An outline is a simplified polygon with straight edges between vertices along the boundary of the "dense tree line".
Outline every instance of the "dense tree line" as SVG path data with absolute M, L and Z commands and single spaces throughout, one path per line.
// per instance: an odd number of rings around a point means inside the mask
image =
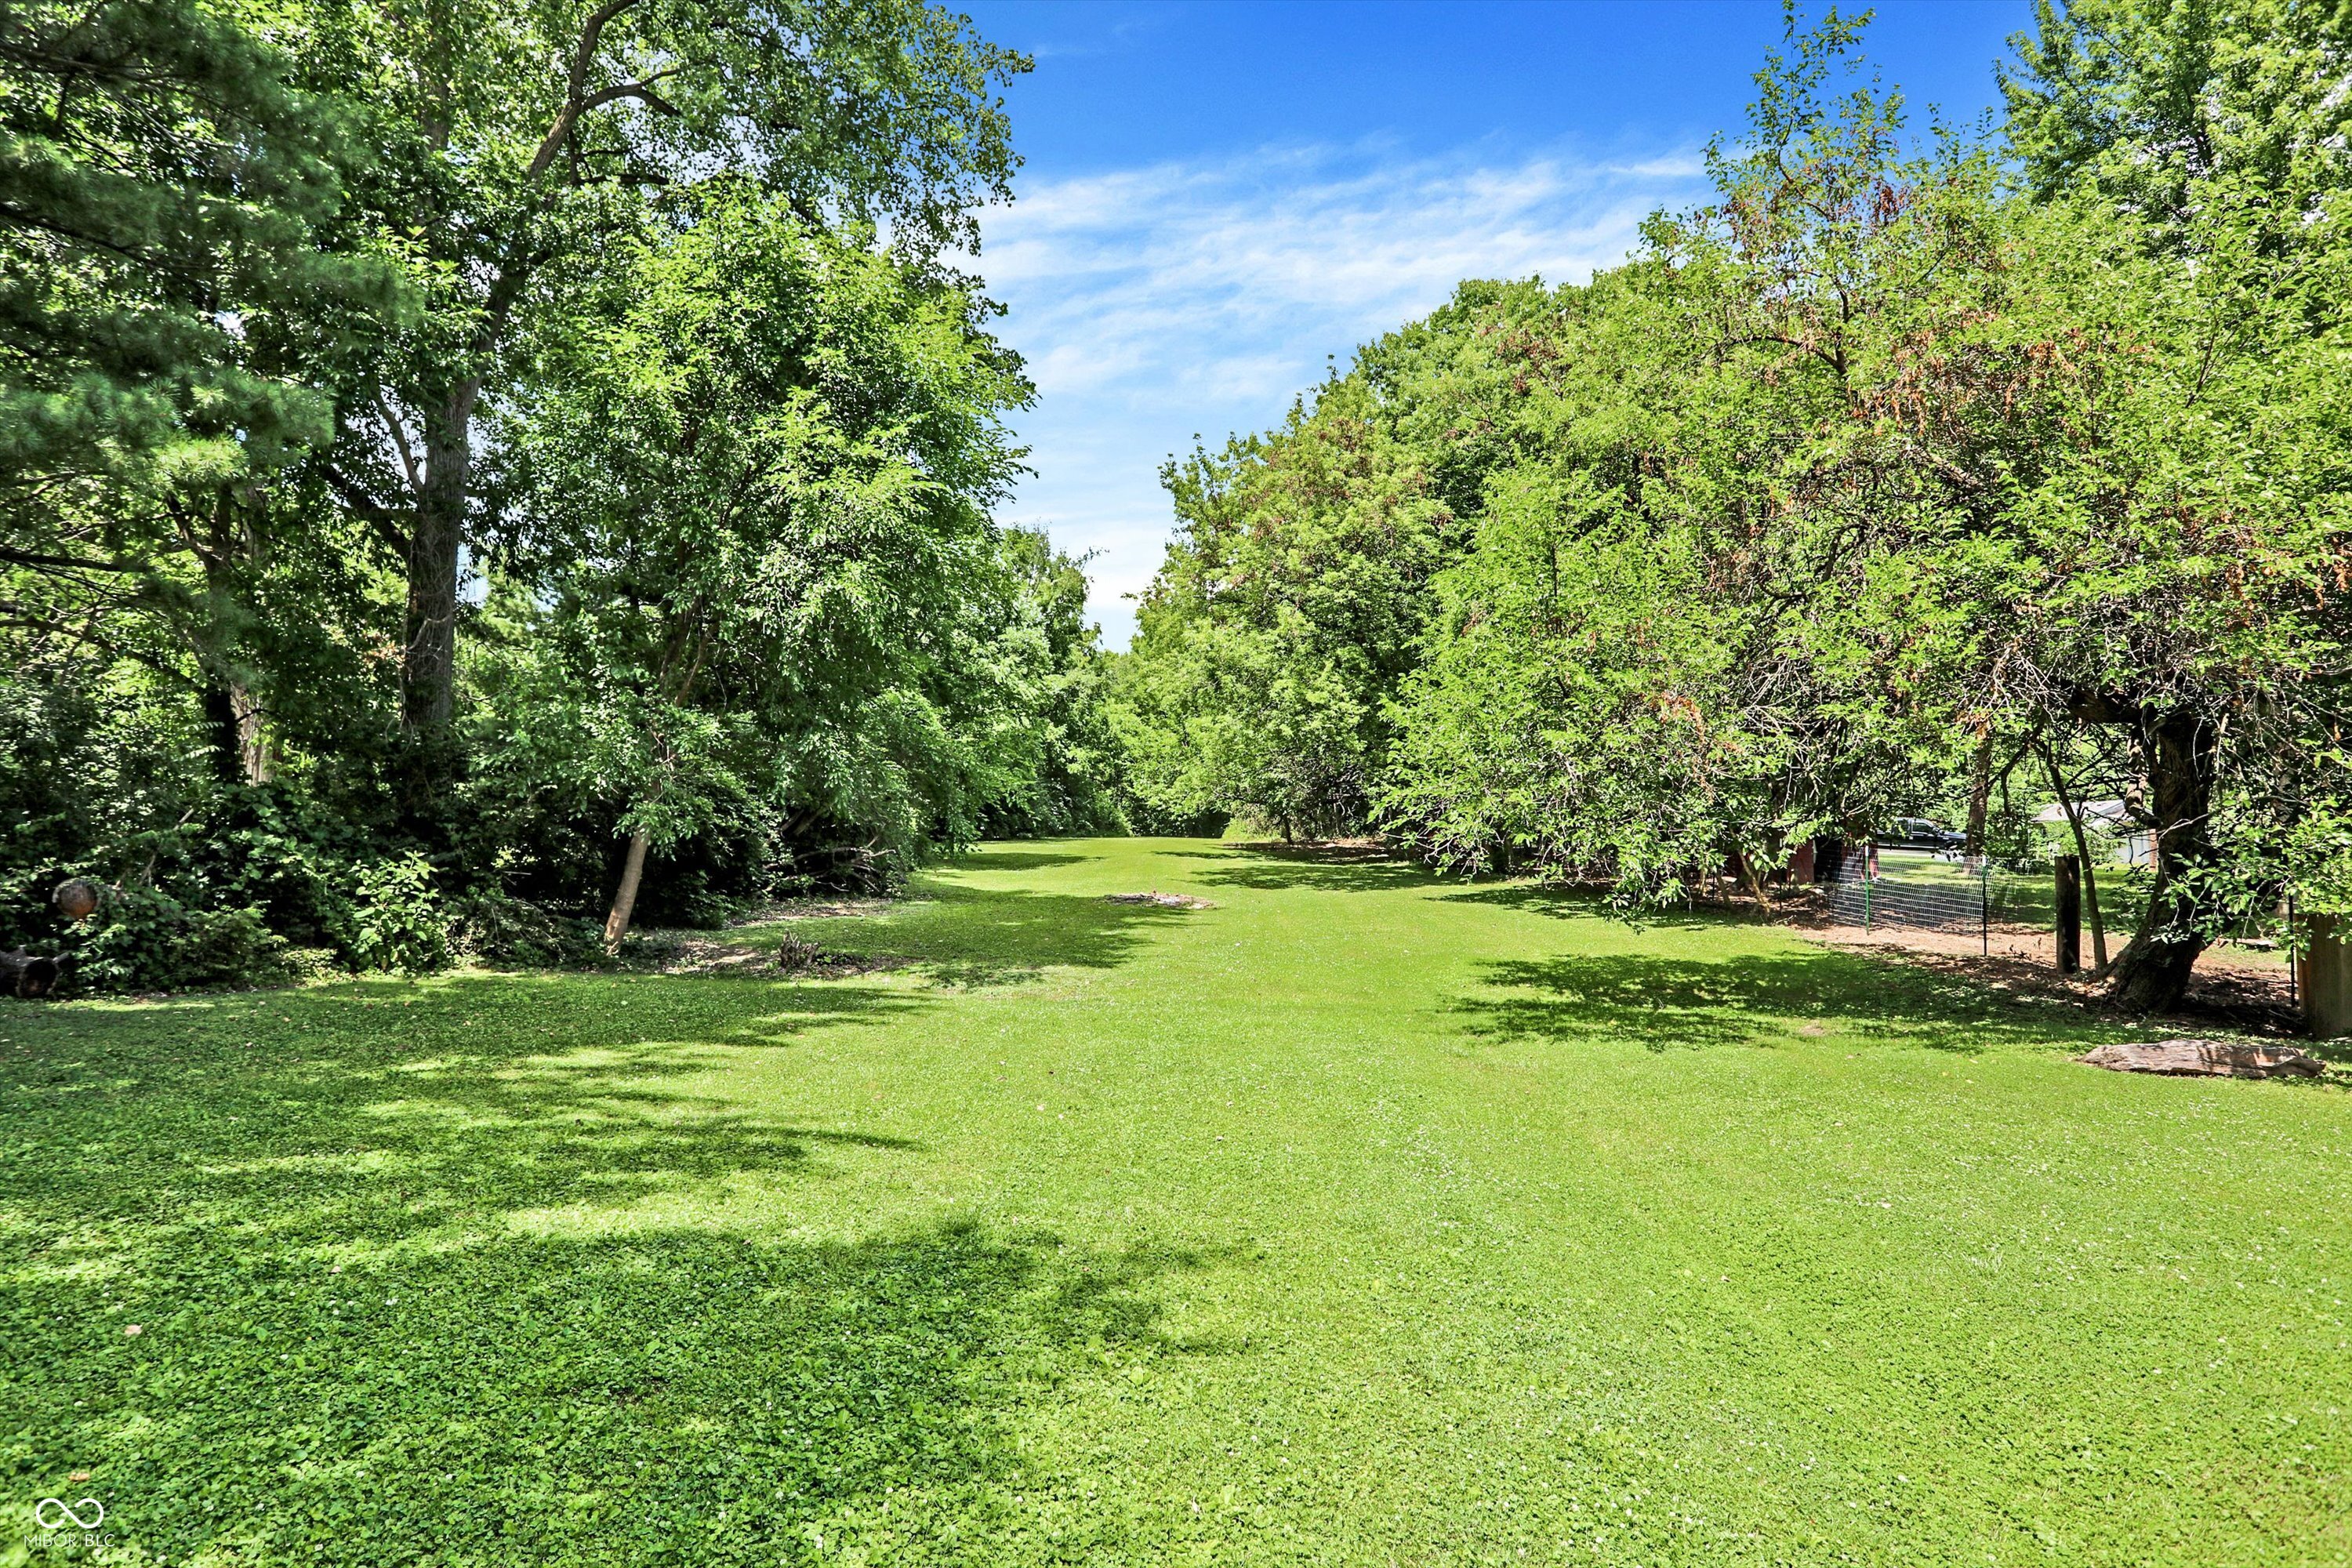
M 1745 135 L 1711 147 L 1712 201 L 1650 222 L 1637 255 L 1583 286 L 1468 283 L 1444 310 L 1365 349 L 1276 430 L 1170 467 L 1179 528 L 1118 675 L 1115 714 L 1141 807 L 1170 816 L 1238 810 L 1286 832 L 1389 831 L 1447 865 L 1607 878 L 1630 900 L 1671 899 L 1727 861 L 1758 879 L 1810 835 L 1866 833 L 1897 812 L 1949 806 L 1983 845 L 2042 789 L 2121 794 L 2158 846 L 2145 917 L 2114 963 L 2119 996 L 2139 1007 L 2176 1001 L 2205 942 L 2296 895 L 2307 910 L 2352 910 L 2343 694 L 2352 428 L 2347 330 L 2352 26 L 2343 7 L 2289 0 L 2081 0 L 2043 7 L 2001 79 L 2010 111 L 1999 132 L 1913 128 L 1901 100 L 1860 73 L 1862 26 L 1833 12 L 1769 60 Z
M 1027 63 L 919 0 L 562 4 L 32 0 L 0 13 L 0 941 L 71 952 L 83 984 L 141 987 L 259 976 L 300 962 L 428 966 L 461 945 L 492 955 L 561 959 L 619 942 L 635 913 L 684 921 L 812 887 L 887 886 L 921 857 L 985 832 L 1066 830 L 1111 819 L 1102 668 L 1075 563 L 990 517 L 1021 461 L 1003 421 L 1031 393 L 976 284 L 948 264 L 1016 165 L 997 88 Z M 99 915 L 68 929 L 47 900 L 68 875 L 106 889 Z

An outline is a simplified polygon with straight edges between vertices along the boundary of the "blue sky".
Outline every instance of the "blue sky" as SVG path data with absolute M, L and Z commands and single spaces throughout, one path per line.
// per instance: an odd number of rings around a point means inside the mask
M 1005 520 L 1046 528 L 1064 549 L 1093 552 L 1094 610 L 1112 647 L 1126 645 L 1137 593 L 1156 569 L 1171 519 L 1156 470 L 1167 455 L 1275 423 L 1335 356 L 1440 304 L 1461 278 L 1529 276 L 1572 282 L 1622 258 L 1647 211 L 1692 204 L 1703 194 L 1698 155 L 1712 132 L 1737 129 L 1764 50 L 1781 35 L 1778 0 L 1694 0 L 1392 4 L 966 0 L 982 35 L 1034 55 L 1037 68 L 1007 94 L 1022 169 L 1013 205 L 989 213 L 978 269 L 1007 310 L 1000 334 L 1027 358 L 1040 399 L 1015 421 L 1033 467 Z M 2031 17 L 2027 0 L 1914 0 L 1880 6 L 1870 50 L 1884 80 L 1902 86 L 1916 109 L 1969 121 L 1997 101 L 1992 65 Z

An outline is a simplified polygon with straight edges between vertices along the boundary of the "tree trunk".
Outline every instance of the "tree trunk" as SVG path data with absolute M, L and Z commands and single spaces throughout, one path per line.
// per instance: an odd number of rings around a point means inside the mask
M 2105 976 L 2108 966 L 2108 955 L 2093 863 L 2079 809 L 2071 797 L 2056 758 L 2054 746 L 2045 742 L 2044 755 L 2060 805 L 2069 825 L 2075 846 L 2083 880 L 2084 900 L 2093 934 L 2095 975 Z
M 1963 855 L 1971 859 L 1985 854 L 1986 827 L 1992 777 L 1992 734 L 1989 724 L 1971 759 L 1969 802 L 1964 837 Z
M 648 844 L 646 832 L 639 830 L 631 835 L 621 877 L 605 922 L 604 941 L 607 952 L 617 952 L 627 931 L 641 881 Z
M 2109 957 L 2095 871 L 2091 860 L 2084 848 L 2085 841 L 2078 820 L 2075 834 L 2081 860 L 2085 905 L 2093 938 L 2095 977 L 2104 978 L 2109 968 Z
M 243 782 L 240 729 L 233 688 L 208 680 L 200 693 L 202 722 L 213 774 L 220 783 L 231 784 Z
M 195 548 L 205 573 L 208 623 L 194 647 L 205 685 L 201 697 L 204 723 L 215 775 L 227 784 L 259 784 L 268 777 L 259 696 L 231 671 L 238 668 L 240 637 L 252 619 L 252 583 L 264 564 L 259 520 L 254 509 L 239 501 L 232 487 L 222 487 L 214 499 L 207 537 Z
M 1759 909 L 1769 911 L 1771 906 L 1764 874 L 1754 858 L 1742 850 L 1735 849 L 1734 861 L 1742 880 Z
M 266 731 L 260 699 L 251 689 L 233 681 L 227 690 L 235 726 L 239 771 L 244 782 L 249 784 L 268 784 L 274 772 L 274 755 Z
M 479 384 L 470 378 L 449 391 L 437 405 L 425 411 L 424 479 L 417 497 L 409 557 L 403 675 L 403 723 L 410 733 L 433 737 L 446 730 L 453 714 L 458 573 L 470 472 L 472 412 Z
M 2194 963 L 2206 942 L 2198 926 L 2201 911 L 2191 878 L 2211 859 L 2209 817 L 2215 762 L 2214 740 L 2210 727 L 2190 714 L 2175 714 L 2146 725 L 2142 731 L 2156 829 L 2156 873 L 2147 912 L 2137 933 L 2116 960 L 2111 1000 L 2131 1012 L 2150 1013 L 2174 1010 L 2184 997 Z

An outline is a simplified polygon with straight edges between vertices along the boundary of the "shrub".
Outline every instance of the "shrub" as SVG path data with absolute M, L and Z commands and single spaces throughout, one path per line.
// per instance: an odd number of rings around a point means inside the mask
M 433 883 L 431 867 L 422 855 L 412 853 L 396 858 L 359 866 L 354 870 L 347 944 L 356 968 L 413 973 L 428 973 L 446 967 L 452 957 L 449 924 Z
M 494 889 L 475 891 L 453 901 L 452 941 L 457 952 L 488 964 L 543 968 L 603 966 L 610 962 L 603 948 L 600 929 L 593 921 L 556 914 L 530 900 Z
M 287 984 L 315 964 L 267 928 L 260 910 L 251 907 L 214 910 L 190 910 L 168 895 L 147 888 L 109 890 L 93 918 L 90 933 L 69 947 L 72 984 L 78 989 L 102 992 L 163 991 L 216 987 L 254 987 Z

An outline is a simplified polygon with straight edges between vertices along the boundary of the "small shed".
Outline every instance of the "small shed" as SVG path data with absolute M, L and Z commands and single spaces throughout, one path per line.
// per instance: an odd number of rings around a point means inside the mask
M 2154 852 L 2153 835 L 2132 825 L 2125 801 L 2116 800 L 2081 802 L 2077 808 L 2086 830 L 2095 831 L 2119 839 L 2119 862 L 2127 867 L 2152 865 Z M 2037 814 L 2034 821 L 2056 837 L 2070 833 L 2063 807 L 2053 804 Z

